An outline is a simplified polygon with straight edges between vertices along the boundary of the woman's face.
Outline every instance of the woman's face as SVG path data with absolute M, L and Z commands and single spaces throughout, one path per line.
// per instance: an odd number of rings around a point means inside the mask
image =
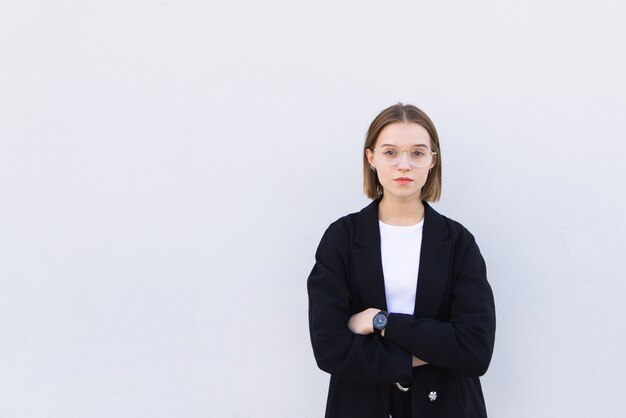
M 400 152 L 400 159 L 396 165 L 388 165 L 388 159 L 378 150 L 374 152 L 366 148 L 366 153 L 369 163 L 376 168 L 376 173 L 384 191 L 385 196 L 393 196 L 404 199 L 420 198 L 421 190 L 427 179 L 429 170 L 436 164 L 436 154 L 427 166 L 417 168 L 410 164 L 409 152 L 415 152 L 417 156 L 422 149 L 426 154 L 432 151 L 430 138 L 426 129 L 417 123 L 407 122 L 394 122 L 382 129 L 378 137 L 374 148 L 378 149 L 388 146 L 392 146 L 400 150 L 407 150 L 408 152 Z

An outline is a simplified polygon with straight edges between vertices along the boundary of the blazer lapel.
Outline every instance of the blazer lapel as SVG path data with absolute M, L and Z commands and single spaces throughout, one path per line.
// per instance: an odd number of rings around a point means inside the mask
M 448 280 L 449 274 L 452 247 L 448 229 L 445 218 L 434 210 L 428 203 L 424 202 L 425 210 L 419 268 L 417 289 L 414 314 L 418 317 L 436 317 L 439 310 Z
M 376 199 L 360 211 L 357 218 L 357 224 L 355 236 L 355 247 L 352 248 L 352 254 L 354 274 L 355 280 L 365 306 L 385 310 L 387 309 L 383 274 L 380 247 L 380 231 L 378 223 L 378 208 L 380 199 Z

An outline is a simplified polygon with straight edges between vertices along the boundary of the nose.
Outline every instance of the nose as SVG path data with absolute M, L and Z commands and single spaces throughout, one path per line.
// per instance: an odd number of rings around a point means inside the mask
M 407 151 L 402 151 L 400 157 L 400 159 L 398 163 L 398 168 L 402 170 L 410 170 L 410 168 L 411 168 Z

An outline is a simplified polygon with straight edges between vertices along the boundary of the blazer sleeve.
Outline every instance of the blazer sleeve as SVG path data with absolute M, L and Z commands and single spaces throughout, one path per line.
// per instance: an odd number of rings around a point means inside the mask
M 444 321 L 428 318 L 419 318 L 412 315 L 394 313 L 389 315 L 388 322 L 385 331 L 385 338 L 411 352 L 419 358 L 431 364 L 445 369 L 454 374 L 470 376 L 481 376 L 487 371 L 492 355 L 495 337 L 495 308 L 492 290 L 487 280 L 485 263 L 473 236 L 467 232 L 469 242 L 457 268 L 456 276 L 452 281 L 452 289 L 450 307 L 450 321 Z
M 348 283 L 350 246 L 347 228 L 336 222 L 327 229 L 316 251 L 315 264 L 307 280 L 309 304 L 309 331 L 314 355 L 319 368 L 338 377 L 365 383 L 391 383 L 410 380 L 412 371 L 412 356 L 410 352 L 394 344 L 390 341 L 373 334 L 365 335 L 354 334 L 347 326 L 348 321 L 352 314 L 350 304 L 352 297 Z

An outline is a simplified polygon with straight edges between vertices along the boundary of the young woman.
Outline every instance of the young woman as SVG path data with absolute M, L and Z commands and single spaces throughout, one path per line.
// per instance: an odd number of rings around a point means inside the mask
M 441 191 L 441 151 L 436 129 L 427 115 L 415 106 L 398 104 L 381 111 L 369 127 L 364 148 L 364 191 L 373 201 L 359 212 L 342 217 L 330 225 L 323 236 L 316 253 L 316 262 L 308 279 L 310 336 L 318 367 L 331 374 L 326 410 L 326 418 L 370 418 L 487 417 L 479 378 L 487 370 L 492 355 L 495 332 L 495 311 L 492 291 L 487 281 L 485 263 L 472 234 L 460 224 L 436 212 L 427 202 L 438 201 Z

